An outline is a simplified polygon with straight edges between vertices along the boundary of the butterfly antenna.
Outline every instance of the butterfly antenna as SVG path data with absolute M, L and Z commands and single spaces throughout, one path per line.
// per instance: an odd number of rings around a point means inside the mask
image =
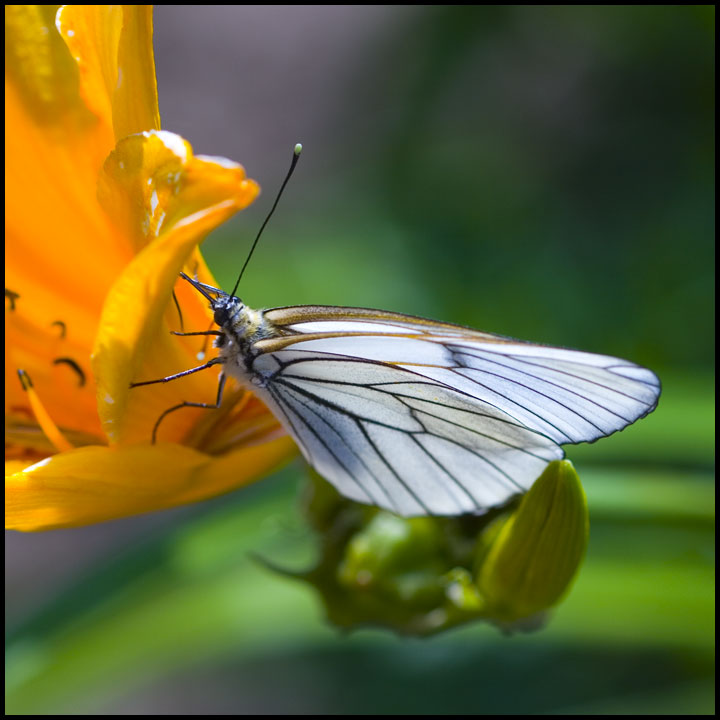
M 299 143 L 294 146 L 293 156 L 289 170 L 283 182 L 273 205 L 270 211 L 262 225 L 256 237 L 232 291 L 230 295 L 235 296 L 239 283 L 262 234 L 268 222 L 272 216 L 276 208 L 286 186 L 293 173 L 302 150 L 302 145 Z

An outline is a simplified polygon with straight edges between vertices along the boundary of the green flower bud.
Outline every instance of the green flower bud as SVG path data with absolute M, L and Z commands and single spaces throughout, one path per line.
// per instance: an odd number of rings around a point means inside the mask
M 485 603 L 479 592 L 470 572 L 464 568 L 457 567 L 447 573 L 444 578 L 445 582 L 445 593 L 449 606 L 461 613 L 468 613 L 468 617 L 477 617 L 484 609 Z
M 584 493 L 570 461 L 552 462 L 526 495 L 505 506 L 477 516 L 405 518 L 342 498 L 328 483 L 313 472 L 302 498 L 304 515 L 318 534 L 320 557 L 315 567 L 304 572 L 277 571 L 312 584 L 321 597 L 330 623 L 347 630 L 363 626 L 381 626 L 402 634 L 421 636 L 436 633 L 471 621 L 488 620 L 506 631 L 531 630 L 541 627 L 547 618 L 547 609 L 558 602 L 568 589 L 585 552 L 588 532 L 588 515 Z
M 565 460 L 551 462 L 522 500 L 518 508 L 495 533 L 477 571 L 477 585 L 486 602 L 486 614 L 495 620 L 509 622 L 529 617 L 558 603 L 568 590 L 579 568 L 587 546 L 589 527 L 589 519 L 586 498 L 578 476 L 571 462 Z
M 441 576 L 445 564 L 442 555 L 442 536 L 433 518 L 402 518 L 381 510 L 348 542 L 344 558 L 338 568 L 337 580 L 348 590 L 376 592 L 385 596 L 388 601 L 404 603 L 408 609 L 419 610 L 433 607 L 442 596 Z

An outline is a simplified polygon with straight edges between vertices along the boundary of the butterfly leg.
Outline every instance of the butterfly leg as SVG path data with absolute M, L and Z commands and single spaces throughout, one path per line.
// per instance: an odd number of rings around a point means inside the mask
M 184 324 L 182 311 L 176 294 L 174 289 L 172 293 L 172 298 L 176 308 L 178 314 L 181 330 L 184 330 Z M 197 278 L 197 264 L 196 262 L 194 273 Z
M 226 375 L 221 372 L 219 380 L 217 396 L 215 404 L 190 402 L 185 401 L 175 406 L 169 408 L 162 413 L 154 425 L 152 433 L 152 444 L 155 444 L 157 439 L 157 432 L 160 425 L 164 418 L 171 413 L 182 408 L 189 407 L 207 409 L 217 409 L 220 407 L 226 380 Z
M 222 358 L 216 357 L 204 364 L 176 374 L 150 381 L 146 381 L 131 383 L 129 387 L 133 388 L 146 385 L 166 382 L 186 376 L 210 367 L 217 364 L 221 364 L 224 362 Z
M 172 293 L 172 298 L 176 308 L 178 314 L 181 330 L 184 330 L 184 324 L 182 311 L 176 294 L 174 289 Z
M 223 334 L 221 331 L 211 330 L 212 324 L 207 331 L 183 332 L 170 331 L 172 335 L 185 336 L 206 336 L 201 350 L 198 354 L 198 359 L 203 359 L 206 355 L 210 336 L 222 336 Z
M 215 405 L 199 403 L 190 403 L 184 402 L 163 412 L 154 426 L 152 436 L 152 443 L 155 444 L 157 431 L 161 422 L 167 414 L 183 407 L 201 407 L 211 409 L 219 407 L 225 382 L 225 375 L 221 374 L 219 383 L 217 400 Z M 221 357 L 216 357 L 202 365 L 176 374 L 150 381 L 144 381 L 130 384 L 130 389 L 145 385 L 168 382 L 200 371 L 224 362 Z

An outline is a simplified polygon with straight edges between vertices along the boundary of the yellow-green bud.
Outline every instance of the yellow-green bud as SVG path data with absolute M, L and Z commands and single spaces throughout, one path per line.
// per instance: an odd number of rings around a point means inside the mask
M 588 541 L 589 521 L 586 497 L 578 476 L 571 462 L 564 460 L 551 462 L 522 500 L 518 508 L 499 530 L 482 562 L 478 572 L 477 585 L 486 602 L 486 611 L 489 616 L 501 621 L 512 621 L 530 616 L 559 602 L 569 588 L 583 558 Z

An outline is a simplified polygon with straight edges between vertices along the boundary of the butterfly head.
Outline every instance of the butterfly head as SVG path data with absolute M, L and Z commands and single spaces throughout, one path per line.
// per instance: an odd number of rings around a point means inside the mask
M 214 314 L 214 322 L 219 326 L 224 328 L 236 324 L 239 315 L 245 307 L 239 298 L 224 293 L 211 301 L 211 308 Z

